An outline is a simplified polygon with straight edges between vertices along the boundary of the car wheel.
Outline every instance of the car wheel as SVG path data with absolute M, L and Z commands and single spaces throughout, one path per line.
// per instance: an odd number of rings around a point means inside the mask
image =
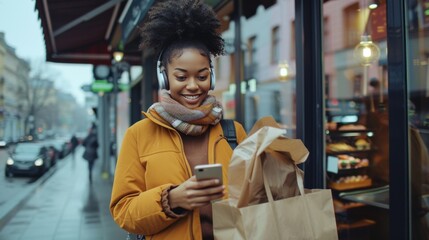
M 40 176 L 44 175 L 45 172 L 47 172 L 47 168 L 44 166 L 43 168 L 40 168 L 39 172 L 35 175 L 38 177 L 42 177 Z
M 12 177 L 13 177 L 13 173 L 12 173 L 9 171 L 5 170 L 5 177 L 9 178 Z

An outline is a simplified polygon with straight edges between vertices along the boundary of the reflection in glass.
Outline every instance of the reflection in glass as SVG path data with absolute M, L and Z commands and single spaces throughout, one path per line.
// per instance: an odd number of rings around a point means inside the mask
M 326 158 L 328 167 L 326 173 L 327 179 L 326 185 L 332 189 L 338 229 L 339 239 L 389 239 L 389 154 L 388 133 L 389 129 L 387 83 L 386 1 L 378 1 L 377 7 L 369 5 L 374 1 L 364 0 L 346 0 L 342 1 L 325 1 L 323 6 L 324 18 L 324 38 L 328 38 L 330 44 L 324 43 L 324 68 L 326 78 L 325 101 Z

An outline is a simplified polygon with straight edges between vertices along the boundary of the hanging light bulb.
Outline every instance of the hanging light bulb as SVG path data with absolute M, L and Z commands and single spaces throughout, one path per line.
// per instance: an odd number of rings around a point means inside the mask
M 380 50 L 378 46 L 372 42 L 371 37 L 370 35 L 363 35 L 359 44 L 355 47 L 354 51 L 354 55 L 363 66 L 367 66 L 373 63 L 379 59 L 380 57 Z
M 113 57 L 116 62 L 121 62 L 123 58 L 124 54 L 123 51 L 117 50 L 113 52 Z
M 123 60 L 124 54 L 124 45 L 122 41 L 120 41 L 117 47 L 113 52 L 112 54 L 113 56 L 114 61 L 119 62 L 121 62 Z
M 368 6 L 368 8 L 372 10 L 376 9 L 379 5 L 379 1 L 377 0 L 375 0 L 371 2 Z

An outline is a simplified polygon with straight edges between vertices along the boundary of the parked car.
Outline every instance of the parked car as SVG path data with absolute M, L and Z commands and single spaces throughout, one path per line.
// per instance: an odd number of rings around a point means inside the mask
M 54 165 L 55 165 L 58 159 L 59 159 L 58 154 L 55 148 L 56 147 L 54 147 L 50 145 L 50 146 L 47 147 L 47 153 L 48 157 L 50 160 L 53 166 Z
M 68 150 L 68 143 L 65 141 L 58 139 L 54 139 L 56 140 L 50 140 L 47 144 L 47 145 L 51 151 L 53 151 L 54 156 L 52 157 L 56 160 L 62 159 L 67 156 Z
M 5 148 L 6 146 L 7 148 L 8 142 L 4 140 L 0 140 L 0 148 Z
M 5 173 L 5 177 L 11 177 L 15 175 L 40 176 L 50 168 L 53 164 L 51 160 L 48 155 L 48 148 L 44 145 L 40 143 L 35 143 L 31 142 L 29 143 L 17 143 L 15 147 L 9 152 L 9 157 L 6 162 Z

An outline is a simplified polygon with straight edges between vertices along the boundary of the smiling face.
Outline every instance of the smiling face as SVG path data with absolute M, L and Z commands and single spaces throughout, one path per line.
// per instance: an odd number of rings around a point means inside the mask
M 180 55 L 177 55 L 171 58 L 171 60 L 167 66 L 167 75 L 168 77 L 170 94 L 172 98 L 189 109 L 193 109 L 199 107 L 207 96 L 210 89 L 210 67 L 209 58 L 206 56 L 201 54 L 200 50 L 193 48 L 185 48 Z

